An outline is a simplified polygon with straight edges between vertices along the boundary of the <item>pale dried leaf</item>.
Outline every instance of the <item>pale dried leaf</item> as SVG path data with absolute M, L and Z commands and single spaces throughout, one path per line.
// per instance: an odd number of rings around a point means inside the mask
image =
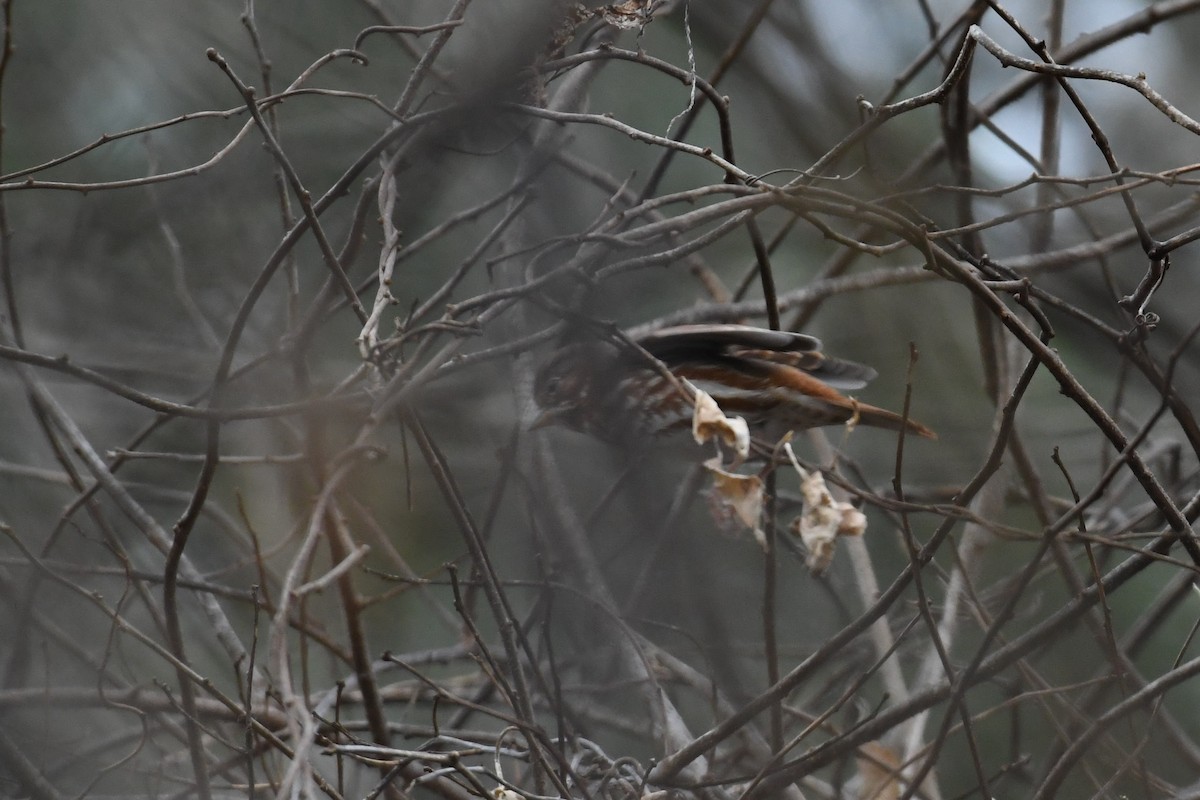
M 715 438 L 726 446 L 732 449 L 736 456 L 736 463 L 740 463 L 749 454 L 750 438 L 748 424 L 740 417 L 727 417 L 713 398 L 708 394 L 693 387 L 695 394 L 695 402 L 693 416 L 693 437 L 698 444 L 703 444 Z
M 865 514 L 859 509 L 847 503 L 842 503 L 842 518 L 838 528 L 838 536 L 860 536 L 865 533 L 867 525 L 867 520 Z
M 837 536 L 859 536 L 866 532 L 867 521 L 865 515 L 850 503 L 837 501 L 833 496 L 820 472 L 809 472 L 800 466 L 788 442 L 784 448 L 801 479 L 800 488 L 803 503 L 801 515 L 793 520 L 789 529 L 799 537 L 809 553 L 805 563 L 814 574 L 822 574 L 828 567 L 833 559 Z
M 725 470 L 719 458 L 714 458 L 703 463 L 712 476 L 712 486 L 709 494 L 710 502 L 714 515 L 723 526 L 728 527 L 734 520 L 752 532 L 761 545 L 764 541 L 760 525 L 764 496 L 764 485 L 762 479 L 755 475 L 742 475 Z

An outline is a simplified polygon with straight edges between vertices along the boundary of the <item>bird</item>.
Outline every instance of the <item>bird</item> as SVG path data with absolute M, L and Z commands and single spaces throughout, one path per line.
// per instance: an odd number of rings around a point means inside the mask
M 540 411 L 530 428 L 560 425 L 622 447 L 650 441 L 661 435 L 691 429 L 694 397 L 688 386 L 707 392 L 727 416 L 741 416 L 758 437 L 776 441 L 787 432 L 854 421 L 867 426 L 907 432 L 930 439 L 938 438 L 930 428 L 882 408 L 864 404 L 842 393 L 862 388 L 878 374 L 871 367 L 824 354 L 820 339 L 802 333 L 731 324 L 695 324 L 663 328 L 629 338 L 635 345 L 604 340 L 578 341 L 561 346 L 535 373 L 532 395 Z

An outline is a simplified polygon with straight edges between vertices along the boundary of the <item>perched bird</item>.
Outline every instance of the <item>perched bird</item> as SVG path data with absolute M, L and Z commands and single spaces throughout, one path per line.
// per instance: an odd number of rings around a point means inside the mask
M 864 425 L 910 432 L 933 440 L 937 435 L 927 427 L 886 410 L 862 403 L 840 393 L 864 387 L 877 373 L 869 367 L 822 354 L 820 340 L 804 334 L 736 325 L 670 326 L 638 337 L 633 341 L 662 364 L 676 380 L 664 376 L 662 369 L 635 348 L 602 341 L 568 344 L 556 352 L 537 372 L 533 394 L 541 413 L 533 427 L 558 423 L 608 442 L 628 446 L 665 432 L 691 429 L 694 400 L 682 381 L 710 394 L 727 416 L 742 416 L 755 434 L 775 440 L 786 432 L 842 423 L 854 419 Z

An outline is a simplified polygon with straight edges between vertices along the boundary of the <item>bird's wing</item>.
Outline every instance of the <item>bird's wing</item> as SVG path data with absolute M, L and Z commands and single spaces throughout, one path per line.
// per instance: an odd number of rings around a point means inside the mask
M 652 355 L 670 366 L 718 361 L 724 361 L 727 366 L 734 366 L 740 361 L 741 368 L 757 372 L 764 362 L 796 368 L 834 388 L 845 391 L 860 389 L 877 375 L 874 369 L 854 362 L 833 358 L 820 352 L 821 341 L 815 337 L 797 332 L 781 331 L 731 324 L 700 324 L 665 328 L 637 337 L 636 342 Z
M 729 355 L 732 347 L 781 352 L 818 352 L 822 344 L 819 339 L 805 334 L 729 324 L 698 324 L 663 328 L 637 337 L 636 342 L 654 356 L 665 362 L 693 360 Z
M 764 361 L 797 369 L 835 389 L 846 391 L 861 389 L 877 376 L 876 370 L 868 366 L 851 361 L 832 357 L 820 352 L 783 352 L 763 350 L 735 349 L 732 354 L 740 358 Z

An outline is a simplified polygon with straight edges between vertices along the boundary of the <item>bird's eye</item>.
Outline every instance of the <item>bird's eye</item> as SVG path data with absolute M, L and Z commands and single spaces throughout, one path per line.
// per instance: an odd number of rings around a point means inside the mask
M 550 376 L 545 382 L 543 386 L 543 393 L 546 399 L 555 399 L 559 393 L 561 381 L 560 376 Z

